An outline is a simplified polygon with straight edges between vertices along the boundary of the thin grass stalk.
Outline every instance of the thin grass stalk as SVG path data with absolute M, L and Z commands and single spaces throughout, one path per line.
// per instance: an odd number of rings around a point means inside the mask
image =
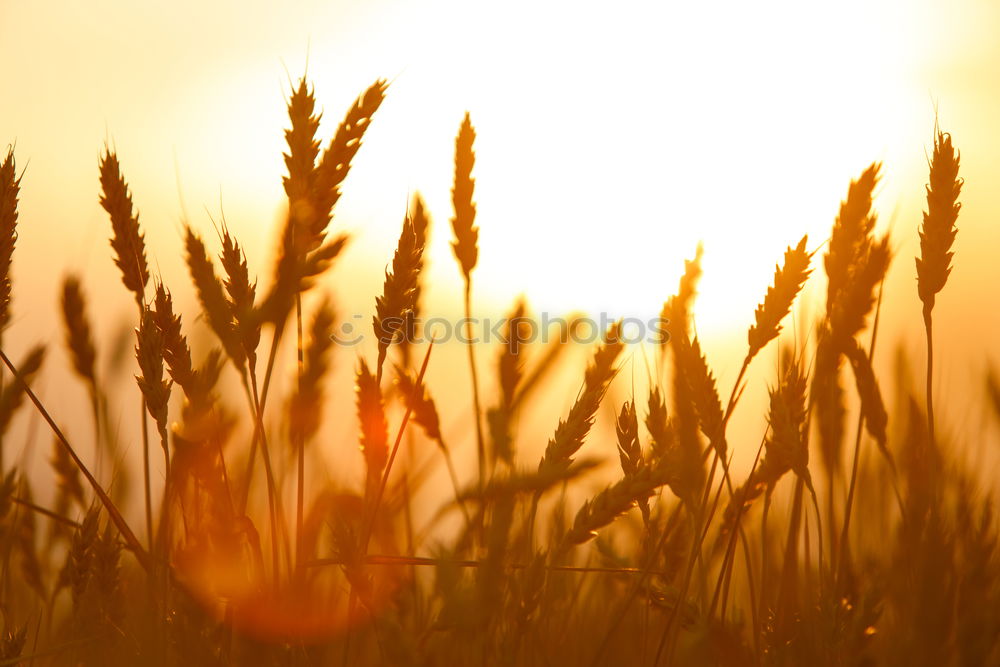
M 153 522 L 152 514 L 151 483 L 149 453 L 148 418 L 145 397 L 140 398 L 143 463 L 144 485 L 145 517 L 147 533 L 147 545 L 151 551 L 154 547 Z
M 304 439 L 299 438 L 293 445 L 296 449 L 297 468 L 296 481 L 296 554 L 295 569 L 296 573 L 300 572 L 303 544 L 304 482 L 304 456 L 305 444 Z M 295 305 L 297 340 L 297 382 L 298 392 L 302 390 L 304 367 L 304 352 L 301 292 L 297 292 L 295 298 Z
M 477 367 L 475 356 L 475 345 L 472 341 L 474 332 L 471 317 L 471 276 L 467 276 L 465 284 L 464 303 L 466 334 L 468 342 L 467 346 L 473 394 L 473 404 L 477 446 L 478 468 L 480 491 L 484 488 L 486 477 L 486 457 L 485 444 L 481 422 L 482 409 L 480 400 Z

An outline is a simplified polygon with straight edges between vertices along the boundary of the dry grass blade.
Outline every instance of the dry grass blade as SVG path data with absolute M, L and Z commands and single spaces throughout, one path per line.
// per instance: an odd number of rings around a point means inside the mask
M 759 305 L 755 313 L 755 324 L 749 329 L 748 336 L 749 349 L 747 357 L 752 358 L 772 340 L 778 336 L 781 330 L 781 322 L 788 314 L 796 297 L 802 288 L 810 273 L 809 265 L 813 254 L 806 251 L 808 237 L 804 236 L 795 248 L 789 247 L 785 253 L 783 266 L 776 267 L 772 286 L 768 288 L 763 303 Z
M 964 181 L 959 177 L 960 153 L 953 147 L 951 135 L 937 130 L 930 166 L 929 183 L 926 187 L 927 210 L 923 215 L 923 226 L 919 233 L 921 254 L 916 260 L 919 297 L 927 310 L 933 308 L 936 294 L 943 289 L 950 273 L 953 254 L 951 250 L 957 233 L 956 222 L 961 206 L 958 200 Z
M 14 250 L 17 238 L 18 202 L 20 186 L 20 178 L 16 172 L 16 163 L 11 147 L 0 166 L 0 330 L 9 323 L 12 288 L 11 277 L 11 267 Z
M 475 164 L 475 153 L 473 149 L 476 135 L 470 116 L 466 113 L 456 139 L 454 184 L 452 194 L 454 213 L 452 224 L 455 239 L 452 244 L 454 253 L 461 267 L 464 276 L 467 282 L 478 261 L 478 229 L 475 225 L 476 206 L 473 200 L 475 181 L 471 174 Z
M 61 301 L 66 344 L 69 351 L 74 370 L 82 379 L 92 384 L 96 384 L 95 367 L 95 352 L 90 324 L 86 311 L 86 302 L 78 278 L 74 276 L 69 276 L 64 280 Z
M 121 172 L 117 155 L 107 148 L 100 162 L 100 180 L 102 191 L 100 202 L 109 215 L 112 225 L 113 235 L 110 242 L 116 256 L 115 261 L 122 273 L 123 283 L 135 296 L 137 302 L 142 306 L 145 300 L 144 289 L 150 277 L 146 258 L 144 236 L 140 232 L 138 215 L 134 210 L 131 194 Z

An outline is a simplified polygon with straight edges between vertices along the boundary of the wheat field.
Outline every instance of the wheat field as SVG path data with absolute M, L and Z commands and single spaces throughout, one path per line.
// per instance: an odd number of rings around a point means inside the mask
M 827 239 L 790 238 L 770 285 L 762 284 L 735 382 L 721 384 L 697 334 L 701 247 L 681 266 L 678 285 L 665 285 L 656 339 L 642 349 L 648 383 L 638 386 L 621 371 L 637 353 L 621 322 L 610 323 L 581 365 L 527 335 L 540 327 L 525 299 L 511 305 L 501 339 L 450 374 L 470 405 L 434 400 L 439 389 L 425 379 L 438 347 L 423 303 L 425 251 L 431 231 L 451 237 L 461 311 L 471 339 L 480 244 L 476 192 L 476 127 L 468 113 L 456 130 L 450 225 L 435 225 L 421 196 L 413 193 L 365 329 L 375 349 L 341 349 L 343 329 L 330 284 L 353 285 L 336 267 L 352 239 L 338 228 L 337 204 L 391 85 L 380 79 L 360 93 L 330 136 L 322 136 L 314 87 L 303 77 L 287 91 L 283 188 L 288 202 L 272 267 L 261 275 L 223 219 L 212 226 L 185 222 L 179 233 L 198 308 L 184 313 L 158 271 L 127 176 L 128 157 L 104 145 L 94 181 L 120 282 L 89 294 L 78 274 L 66 272 L 57 302 L 22 302 L 12 270 L 20 226 L 46 224 L 19 214 L 22 180 L 45 177 L 22 166 L 31 158 L 10 147 L 0 167 L 0 321 L 5 342 L 18 325 L 17 310 L 56 309 L 73 380 L 85 390 L 72 429 L 34 388 L 49 355 L 43 345 L 16 356 L 3 345 L 0 403 L 0 607 L 3 630 L 0 665 L 1000 665 L 1000 556 L 993 486 L 936 411 L 934 334 L 957 323 L 934 319 L 936 300 L 946 298 L 960 220 L 963 179 L 959 147 L 947 132 L 930 127 L 924 216 L 881 233 L 872 198 L 885 174 L 879 162 L 843 179 L 847 188 Z M 877 334 L 887 271 L 892 263 L 908 265 L 922 306 L 923 354 L 899 357 L 893 376 L 879 375 L 875 359 L 893 354 Z M 135 380 L 128 397 L 136 425 L 115 422 L 93 319 L 104 290 L 125 290 L 135 306 L 122 377 Z M 777 358 L 767 380 L 767 403 L 756 433 L 730 428 L 755 366 L 765 365 Z M 562 405 L 550 433 L 524 432 L 520 416 L 530 406 Z M 987 369 L 970 381 L 1000 421 L 1000 375 Z M 322 481 L 325 448 L 351 453 L 348 481 Z M 8 428 L 16 413 L 33 415 L 42 444 L 23 442 Z M 329 421 L 345 413 L 351 420 L 349 441 L 330 443 Z M 571 372 L 573 392 L 555 397 L 547 377 Z M 819 284 L 821 299 L 810 312 L 798 303 L 808 283 Z M 352 387 L 332 385 L 334 363 L 352 366 Z M 917 258 L 895 253 L 900 234 L 920 240 Z M 417 494 L 434 499 L 429 522 L 415 519 Z M 26 474 L 26 451 L 49 462 L 44 475 Z M 190 336 L 192 321 L 207 324 L 211 338 Z M 140 470 L 124 462 L 126 450 L 141 451 Z M 51 505 L 34 500 L 41 487 L 54 487 Z

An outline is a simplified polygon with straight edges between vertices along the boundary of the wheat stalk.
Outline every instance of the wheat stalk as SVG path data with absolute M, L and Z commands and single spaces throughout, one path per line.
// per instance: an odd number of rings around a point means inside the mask
M 169 453 L 167 447 L 167 411 L 171 385 L 170 381 L 164 379 L 164 337 L 156 325 L 151 311 L 147 309 L 136 332 L 137 341 L 135 352 L 141 375 L 136 376 L 136 381 L 145 400 L 146 408 L 156 424 L 166 456 L 169 462 Z
M 937 293 L 943 289 L 951 272 L 952 246 L 957 233 L 956 223 L 961 204 L 957 201 L 964 181 L 958 176 L 960 164 L 960 153 L 954 149 L 950 135 L 937 130 L 934 143 L 934 149 L 929 168 L 929 183 L 926 187 L 927 209 L 923 215 L 923 226 L 919 233 L 921 254 L 916 260 L 918 284 L 918 294 L 923 304 L 923 314 L 927 343 L 926 395 L 928 428 L 932 441 L 935 433 L 932 382 L 933 374 L 933 333 L 932 314 Z
M 0 393 L 0 435 L 6 434 L 13 416 L 23 403 L 26 387 L 21 381 L 17 381 L 5 386 Z M 21 375 L 24 380 L 29 380 L 39 372 L 43 364 L 46 354 L 46 348 L 42 345 L 36 345 L 28 351 L 19 365 Z
M 86 302 L 78 278 L 74 276 L 69 276 L 64 280 L 61 300 L 66 346 L 69 351 L 74 371 L 88 384 L 95 385 L 97 381 L 95 374 L 95 360 L 96 356 L 90 324 L 86 311 Z
M 835 477 L 841 461 L 845 411 L 840 377 L 844 342 L 863 328 L 865 320 L 874 303 L 874 290 L 878 283 L 879 273 L 888 267 L 889 251 L 887 239 L 877 244 L 871 235 L 877 219 L 872 209 L 873 192 L 879 181 L 881 165 L 873 162 L 857 179 L 850 182 L 846 199 L 841 202 L 824 259 L 824 267 L 828 280 L 825 322 L 820 325 L 815 367 L 810 394 L 811 403 L 816 407 L 821 451 L 830 486 Z M 832 503 L 830 509 L 830 528 L 834 528 Z M 855 284 L 860 276 L 862 284 Z
M 284 131 L 288 152 L 283 155 L 288 174 L 283 177 L 283 185 L 289 201 L 289 228 L 294 236 L 293 245 L 302 255 L 312 245 L 314 220 L 318 215 L 315 189 L 316 165 L 320 143 L 316 137 L 322 115 L 314 113 L 316 102 L 314 92 L 303 77 L 289 99 L 287 106 L 291 128 Z
M 144 235 L 140 232 L 138 214 L 134 209 L 131 193 L 121 172 L 118 157 L 107 147 L 99 165 L 102 192 L 100 202 L 110 218 L 113 232 L 110 242 L 115 254 L 115 262 L 122 274 L 123 285 L 133 293 L 141 309 L 145 302 L 144 291 L 150 277 L 146 259 Z
M 499 402 L 487 411 L 487 422 L 489 430 L 493 456 L 492 462 L 502 461 L 509 467 L 514 466 L 515 452 L 512 424 L 516 410 L 516 400 L 517 392 L 522 383 L 524 371 L 524 348 L 530 334 L 527 327 L 532 326 L 525 316 L 527 306 L 523 299 L 519 299 L 505 319 L 503 337 L 496 363 L 499 394 Z
M 658 488 L 667 482 L 661 471 L 651 466 L 644 465 L 615 484 L 606 488 L 591 500 L 587 501 L 576 514 L 571 528 L 565 535 L 556 553 L 562 553 L 572 546 L 585 543 L 598 535 L 596 531 L 606 526 L 637 504 L 648 500 Z
M 168 403 L 170 395 L 171 381 L 163 379 L 164 351 L 164 340 L 162 334 L 156 325 L 150 310 L 146 309 L 136 331 L 137 341 L 135 352 L 141 374 L 135 377 L 143 398 L 146 409 L 156 424 L 165 463 L 165 476 L 164 499 L 162 522 L 164 526 L 168 526 L 167 511 L 171 497 L 170 470 L 170 454 L 167 430 Z M 144 456 L 144 467 L 145 478 L 149 480 L 149 467 L 148 456 Z M 152 525 L 151 502 L 146 504 L 150 511 L 146 520 Z M 149 484 L 144 488 L 149 495 Z
M 407 217 L 404 222 L 392 263 L 392 269 L 386 271 L 382 296 L 376 298 L 376 311 L 373 317 L 373 329 L 378 342 L 378 359 L 376 367 L 376 380 L 381 383 L 383 365 L 390 345 L 398 341 L 407 330 L 406 321 L 413 317 L 415 293 L 422 261 L 423 246 L 418 245 L 412 221 Z
M 614 323 L 604 335 L 604 341 L 595 352 L 592 360 L 585 373 L 583 390 L 570 410 L 568 416 L 560 421 L 553 436 L 548 443 L 538 467 L 539 473 L 568 468 L 573 462 L 573 457 L 581 447 L 593 423 L 596 413 L 608 387 L 616 372 L 615 362 L 625 346 L 620 339 L 620 323 Z
M 360 444 L 366 465 L 366 498 L 371 502 L 388 458 L 388 429 L 382 396 L 378 381 L 370 371 L 366 362 L 361 358 L 356 375 L 357 410 L 361 437 Z
M 292 433 L 292 440 L 299 443 L 306 442 L 316 434 L 319 429 L 324 395 L 324 379 L 330 367 L 330 354 L 333 342 L 330 335 L 334 322 L 334 312 L 330 299 L 324 299 L 316 308 L 310 327 L 309 344 L 306 348 L 303 372 L 289 406 L 289 427 Z
M 256 281 L 251 282 L 245 254 L 227 228 L 223 225 L 222 234 L 222 251 L 219 259 L 226 274 L 224 284 L 236 336 L 240 341 L 247 359 L 248 368 L 256 368 L 257 350 L 261 334 L 261 320 L 255 306 L 256 288 Z
M 616 421 L 616 431 L 619 459 L 623 473 L 627 477 L 638 475 L 646 463 L 639 440 L 638 421 L 638 416 L 635 403 L 626 401 L 623 405 Z M 637 499 L 638 504 L 643 517 L 644 523 L 648 526 L 650 518 L 648 500 L 644 499 Z
M 827 253 L 824 257 L 824 267 L 828 278 L 827 301 L 828 311 L 838 301 L 838 293 L 850 284 L 850 276 L 857 258 L 863 255 L 869 243 L 871 232 L 875 224 L 875 217 L 871 211 L 874 190 L 879 180 L 881 163 L 872 163 L 861 175 L 858 179 L 851 181 L 846 199 L 842 201 L 829 241 Z
M 809 237 L 805 235 L 794 249 L 790 245 L 785 253 L 783 266 L 776 267 L 772 285 L 768 288 L 764 299 L 755 312 L 755 322 L 748 331 L 748 357 L 751 359 L 771 341 L 778 336 L 781 330 L 781 322 L 788 314 L 796 297 L 811 273 L 809 267 L 812 256 L 805 248 Z
M 53 443 L 53 449 L 49 462 L 55 475 L 57 491 L 55 505 L 57 514 L 65 515 L 71 504 L 75 502 L 81 508 L 86 505 L 83 488 L 80 479 L 79 471 L 60 443 L 56 439 Z
M 200 403 L 204 395 L 198 376 L 193 367 L 191 351 L 181 328 L 181 317 L 174 313 L 172 296 L 162 282 L 157 282 L 154 299 L 154 306 L 151 310 L 153 321 L 163 338 L 163 356 L 172 380 L 182 388 L 186 397 L 193 403 Z
M 9 323 L 12 292 L 11 269 L 13 254 L 17 238 L 18 202 L 21 178 L 17 174 L 13 149 L 9 148 L 6 156 L 0 166 L 0 332 Z
M 452 197 L 454 215 L 451 221 L 454 237 L 452 248 L 464 278 L 464 304 L 468 349 L 468 355 L 473 393 L 473 404 L 480 486 L 484 485 L 486 473 L 486 454 L 481 422 L 482 414 L 474 346 L 471 342 L 473 338 L 471 311 L 471 274 L 478 261 L 478 228 L 475 224 L 477 207 L 473 200 L 475 183 L 472 173 L 476 158 L 474 148 L 476 133 L 471 121 L 470 113 L 466 112 L 456 137 Z
M 217 276 L 203 241 L 188 225 L 185 230 L 186 262 L 202 308 L 211 329 L 217 337 L 236 368 L 242 372 L 246 358 L 246 354 L 233 322 L 232 311 L 225 294 L 223 284 Z
M 331 335 L 334 319 L 333 307 L 328 300 L 324 300 L 317 308 L 310 327 L 310 343 L 306 349 L 304 361 L 296 391 L 291 398 L 289 410 L 289 429 L 297 460 L 296 515 L 296 562 L 299 569 L 305 561 L 303 524 L 305 471 L 305 445 L 320 428 L 324 394 L 323 379 L 329 368 L 329 355 L 333 342 Z

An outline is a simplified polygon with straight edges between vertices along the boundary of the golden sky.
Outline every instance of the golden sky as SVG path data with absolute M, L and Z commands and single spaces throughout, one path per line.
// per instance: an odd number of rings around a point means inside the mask
M 703 240 L 705 274 L 696 322 L 725 388 L 735 377 L 746 329 L 785 247 L 808 232 L 812 248 L 821 248 L 849 181 L 875 159 L 885 163 L 878 201 L 882 224 L 893 227 L 897 257 L 886 295 L 884 364 L 889 369 L 890 345 L 920 322 L 913 262 L 935 112 L 962 152 L 965 186 L 954 273 L 936 311 L 941 391 L 960 391 L 965 382 L 979 382 L 985 356 L 1000 359 L 998 302 L 1000 181 L 1000 6 L 987 0 L 800 2 L 367 2 L 64 2 L 0 0 L 0 145 L 14 142 L 24 176 L 11 349 L 38 338 L 59 344 L 56 297 L 64 269 L 83 272 L 86 289 L 100 295 L 99 335 L 118 331 L 132 307 L 110 261 L 108 221 L 98 204 L 97 159 L 105 141 L 116 147 L 141 214 L 152 261 L 182 300 L 191 294 L 180 258 L 182 218 L 211 235 L 211 219 L 224 215 L 265 283 L 284 200 L 281 185 L 285 98 L 291 81 L 307 70 L 325 114 L 321 132 L 328 138 L 353 98 L 378 76 L 392 82 L 351 173 L 334 223 L 355 237 L 331 284 L 341 313 L 370 311 L 410 193 L 422 191 L 436 220 L 428 276 L 428 308 L 457 314 L 461 283 L 448 245 L 453 137 L 466 109 L 478 128 L 476 173 L 482 248 L 475 289 L 483 311 L 497 313 L 524 291 L 537 310 L 652 315 L 675 287 L 683 262 Z M 958 430 L 974 409 L 946 402 Z M 774 370 L 762 362 L 759 380 Z

